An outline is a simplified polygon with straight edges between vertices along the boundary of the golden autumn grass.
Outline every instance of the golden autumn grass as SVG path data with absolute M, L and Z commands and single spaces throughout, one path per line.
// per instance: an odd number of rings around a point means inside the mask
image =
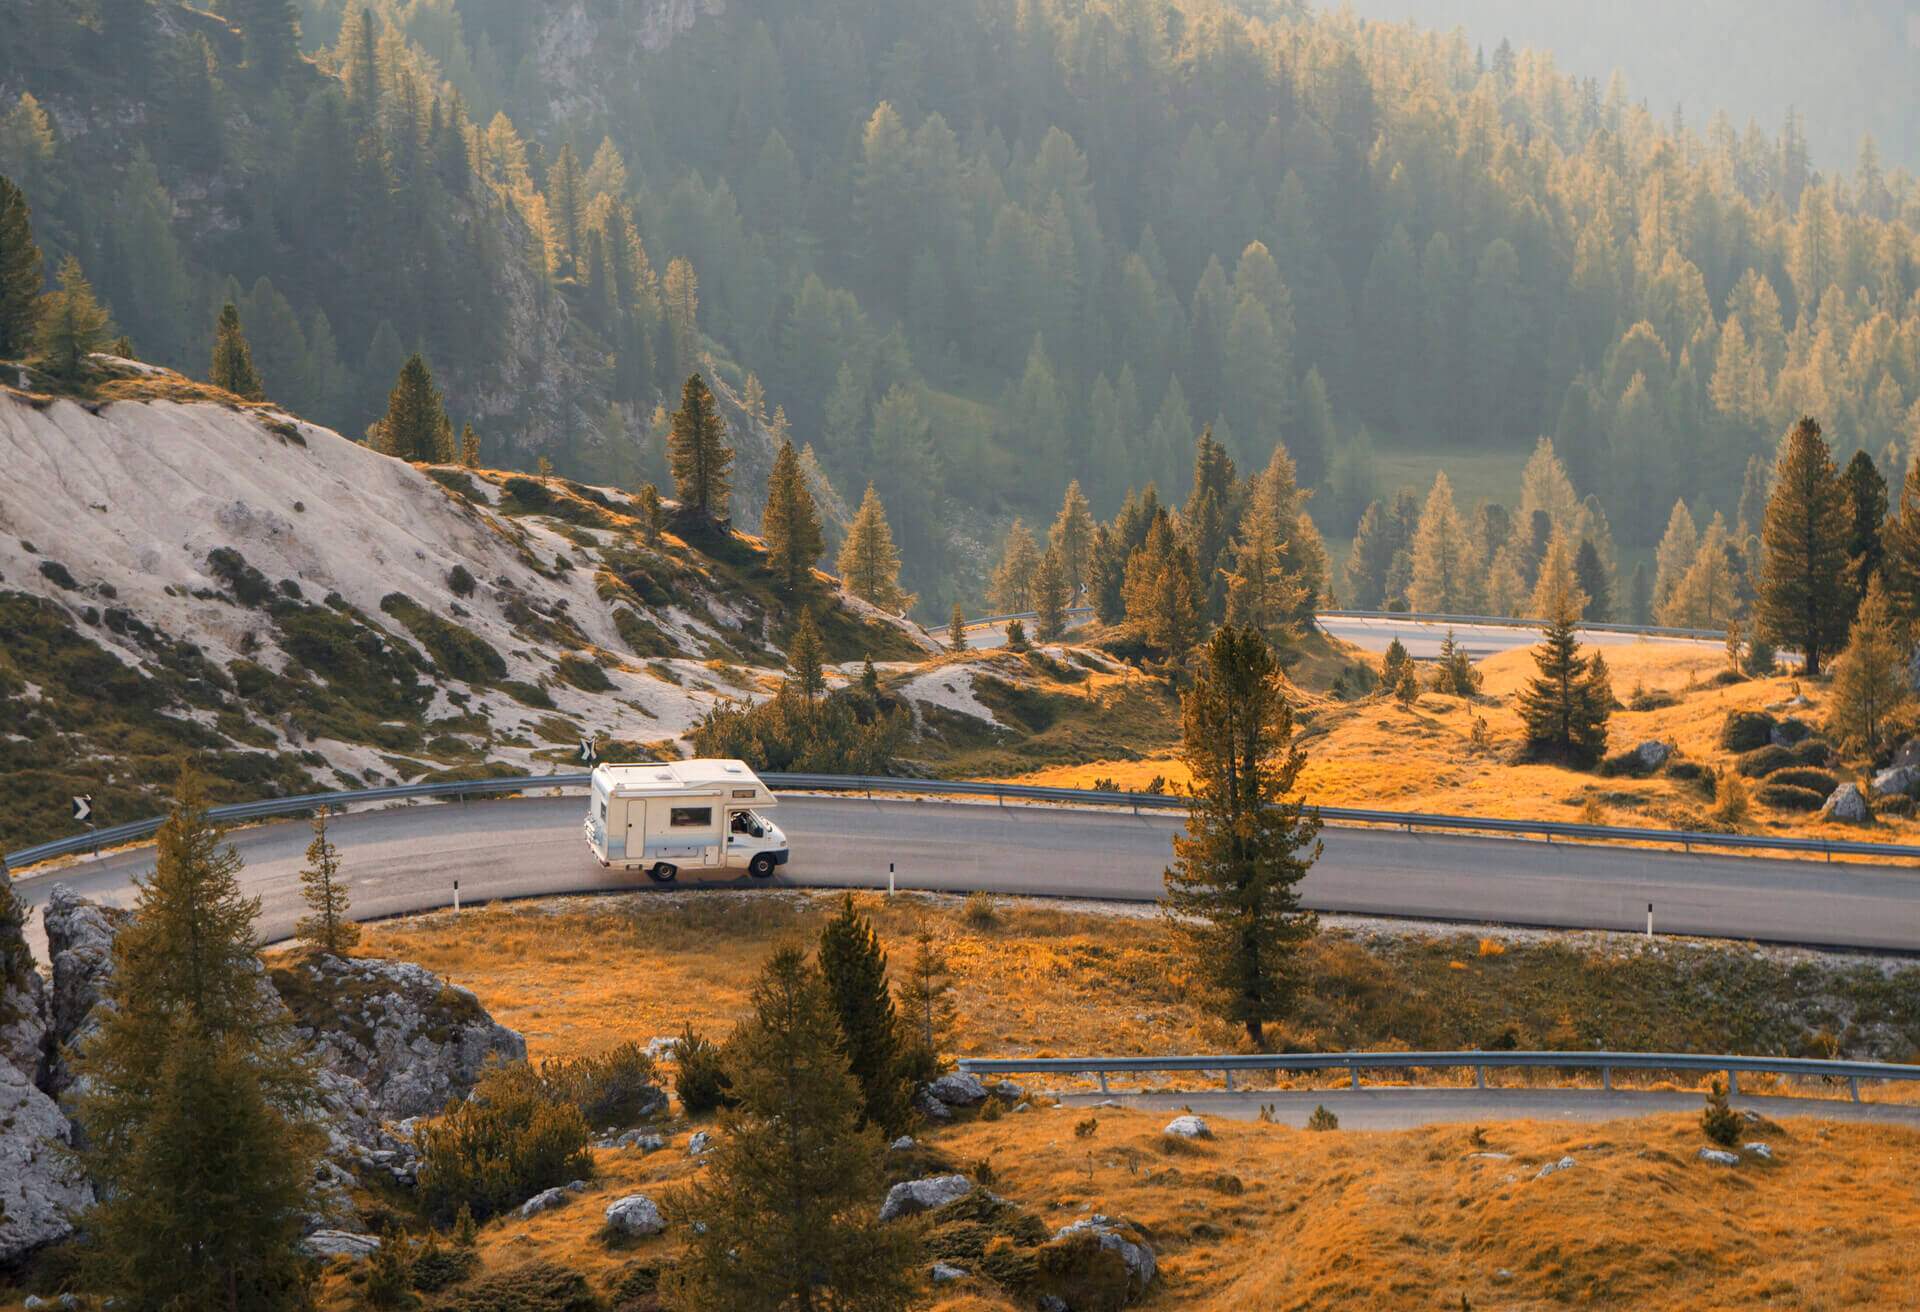
M 1636 780 L 1510 760 L 1522 733 L 1516 695 L 1535 671 L 1530 649 L 1492 655 L 1477 666 L 1485 678 L 1481 697 L 1473 701 L 1426 691 L 1411 709 L 1383 697 L 1353 704 L 1304 695 L 1300 739 L 1309 756 L 1299 786 L 1316 804 L 1493 817 L 1573 821 L 1583 820 L 1590 800 L 1598 805 L 1603 823 L 1658 828 L 1699 828 L 1712 804 L 1697 787 L 1661 776 Z M 1715 687 L 1710 680 L 1725 667 L 1724 653 L 1708 644 L 1635 643 L 1604 648 L 1617 699 L 1629 704 L 1636 691 L 1674 694 L 1677 704 L 1645 711 L 1615 710 L 1609 726 L 1613 751 L 1654 739 L 1671 743 L 1682 758 L 1716 768 L 1731 761 L 1716 739 L 1727 712 L 1784 703 L 1799 692 L 1815 704 L 1794 714 L 1817 726 L 1825 719 L 1830 692 L 1825 685 L 1778 677 Z M 1157 776 L 1177 787 L 1189 778 L 1172 747 L 1134 759 L 1108 759 L 1008 775 L 1019 782 L 1083 787 L 1107 778 L 1123 789 L 1142 788 Z M 1821 821 L 1810 815 L 1773 811 L 1756 803 L 1749 831 L 1892 842 L 1920 842 L 1920 819 L 1887 817 L 1869 828 Z M 1478 751 L 1471 742 L 1475 717 L 1486 722 L 1493 750 Z
M 1103 1108 L 1091 1138 L 1073 1134 L 1083 1111 L 1044 1108 L 922 1132 L 922 1141 L 959 1165 L 988 1164 L 995 1191 L 1058 1228 L 1092 1211 L 1128 1218 L 1155 1248 L 1162 1275 L 1144 1307 L 1212 1312 L 1233 1310 L 1453 1308 L 1464 1293 L 1476 1309 L 1530 1309 L 1564 1305 L 1694 1312 L 1705 1307 L 1899 1308 L 1920 1279 L 1920 1213 L 1912 1182 L 1920 1131 L 1794 1117 L 1750 1130 L 1777 1154 L 1770 1163 L 1748 1153 L 1735 1169 L 1700 1162 L 1697 1118 L 1673 1115 L 1577 1126 L 1524 1122 L 1489 1125 L 1478 1143 L 1466 1125 L 1401 1131 L 1316 1133 L 1267 1124 L 1214 1121 L 1212 1142 L 1171 1144 L 1159 1131 L 1167 1116 Z M 698 1168 L 684 1150 L 691 1122 L 675 1121 L 665 1151 L 596 1150 L 596 1179 L 575 1202 L 526 1221 L 510 1216 L 482 1227 L 478 1251 L 488 1272 L 542 1259 L 579 1270 L 605 1292 L 630 1265 L 670 1262 L 682 1243 L 672 1228 L 660 1237 L 612 1246 L 600 1234 L 606 1203 L 637 1190 L 668 1206 Z M 983 1281 L 926 1290 L 919 1305 L 931 1312 L 1009 1312 L 1018 1306 Z M 343 1311 L 360 1306 L 347 1263 L 339 1263 L 323 1285 L 322 1306 Z M 1571 1156 L 1577 1165 L 1539 1180 L 1540 1166 Z

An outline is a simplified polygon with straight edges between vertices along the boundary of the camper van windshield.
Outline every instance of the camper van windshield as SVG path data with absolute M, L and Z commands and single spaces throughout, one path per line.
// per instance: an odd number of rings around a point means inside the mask
M 733 833 L 757 838 L 765 836 L 764 823 L 751 811 L 742 810 L 734 813 L 731 820 L 730 828 Z
M 670 826 L 674 828 L 704 828 L 710 826 L 712 819 L 712 809 L 708 807 L 672 807 L 670 813 Z

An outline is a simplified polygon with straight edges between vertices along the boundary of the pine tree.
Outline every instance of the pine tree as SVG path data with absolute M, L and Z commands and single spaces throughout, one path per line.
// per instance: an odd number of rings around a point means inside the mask
M 1764 556 L 1756 609 L 1760 630 L 1770 640 L 1799 648 L 1807 675 L 1818 675 L 1824 659 L 1844 642 L 1852 606 L 1846 579 L 1851 520 L 1846 494 L 1817 421 L 1804 416 L 1789 433 L 1776 465 L 1774 487 L 1765 515 Z
M 460 463 L 467 468 L 479 468 L 481 450 L 479 437 L 472 424 L 469 422 L 463 425 L 461 438 Z
M 683 1193 L 688 1246 L 662 1281 L 663 1305 L 678 1312 L 790 1312 L 795 1309 L 835 1309 L 844 1312 L 904 1312 L 919 1292 L 917 1238 L 912 1227 L 879 1225 L 874 1203 L 881 1184 L 882 1139 L 877 1128 L 861 1128 L 863 1102 L 859 1086 L 849 1071 L 829 987 L 796 947 L 775 951 L 752 990 L 752 1013 L 728 1043 L 731 1093 L 738 1105 L 722 1113 L 720 1132 L 702 1173 Z
M 915 598 L 899 585 L 900 559 L 883 506 L 873 483 L 869 482 L 837 560 L 837 567 L 848 591 L 877 606 L 896 612 L 904 612 L 914 604 Z
M 951 1044 L 956 1013 L 950 964 L 929 922 L 923 919 L 916 929 L 914 955 L 905 979 L 896 989 L 904 1037 L 904 1060 L 918 1079 L 930 1079 L 938 1072 L 941 1052 Z
M 1520 694 L 1519 709 L 1531 754 L 1589 765 L 1604 753 L 1612 701 L 1611 687 L 1604 663 L 1598 654 L 1590 659 L 1580 655 L 1577 632 L 1582 596 L 1563 574 L 1548 575 L 1543 569 L 1541 603 L 1548 623 L 1544 641 L 1532 652 L 1539 673 Z
M 961 654 L 969 649 L 964 611 L 960 604 L 956 603 L 952 609 L 948 629 L 948 651 Z
M 1652 601 L 1652 584 L 1644 563 L 1637 562 L 1630 580 L 1629 597 L 1629 622 L 1636 625 L 1649 625 L 1653 622 Z
M 389 396 L 387 412 L 375 426 L 376 447 L 382 452 L 403 460 L 428 463 L 448 463 L 454 459 L 452 427 L 429 367 L 417 351 L 405 363 Z
M 0 175 L 0 359 L 15 360 L 26 358 L 33 343 L 41 309 L 42 276 L 42 255 L 34 241 L 30 207 L 23 191 L 11 179 Z
M 1481 584 L 1476 576 L 1475 557 L 1466 526 L 1457 510 L 1446 475 L 1440 472 L 1436 476 L 1411 546 L 1412 572 L 1406 601 L 1413 612 L 1436 614 L 1474 613 L 1480 601 Z
M 1889 602 L 1890 612 L 1896 621 L 1910 629 L 1920 625 L 1920 456 L 1910 459 L 1903 482 L 1898 510 L 1886 523 L 1883 533 L 1883 543 L 1886 555 L 1881 571 Z
M 1381 688 L 1390 694 L 1398 687 L 1403 677 L 1413 666 L 1410 654 L 1397 636 L 1392 638 L 1382 657 L 1381 672 Z
M 1683 500 L 1676 500 L 1663 537 L 1656 551 L 1656 567 L 1652 596 L 1652 610 L 1657 614 L 1664 608 L 1681 579 L 1692 565 L 1698 553 L 1698 532 L 1694 521 Z
M 989 602 L 1003 613 L 1019 613 L 1029 609 L 1032 601 L 1032 580 L 1039 561 L 1038 545 L 1020 518 L 1015 518 L 1008 531 L 1000 563 L 996 568 L 989 583 Z
M 1063 566 L 1058 544 L 1047 547 L 1035 569 L 1031 588 L 1033 605 L 1036 613 L 1035 633 L 1042 642 L 1056 642 L 1065 631 L 1065 612 L 1068 599 L 1067 572 Z
M 1464 698 L 1471 698 L 1480 690 L 1482 675 L 1473 667 L 1471 658 L 1466 649 L 1456 641 L 1453 630 L 1449 627 L 1443 640 L 1433 678 L 1433 687 L 1437 691 Z
M 664 515 L 659 490 L 652 482 L 643 485 L 638 495 L 638 514 L 642 539 L 649 546 L 657 546 L 664 530 Z
M 1583 537 L 1575 555 L 1574 568 L 1576 583 L 1587 598 L 1582 617 L 1590 622 L 1607 623 L 1612 617 L 1612 586 L 1598 550 L 1591 539 Z
M 306 851 L 307 864 L 300 873 L 304 900 L 311 914 L 297 922 L 295 935 L 322 953 L 339 957 L 359 940 L 359 927 L 346 917 L 350 904 L 346 883 L 341 880 L 338 850 L 327 837 L 326 813 L 322 809 L 312 820 L 313 839 Z
M 102 1200 L 83 1216 L 93 1287 L 126 1308 L 276 1309 L 307 1305 L 296 1244 L 309 1206 L 307 1190 L 323 1141 L 312 1115 L 318 1110 L 315 1088 L 278 1000 L 262 983 L 256 925 L 260 905 L 239 891 L 240 859 L 211 821 L 201 781 L 186 772 L 156 843 L 155 872 L 139 886 L 133 917 L 115 938 L 97 1029 L 80 1054 L 77 1115 L 88 1131 L 83 1160 Z
M 41 366 L 52 376 L 70 384 L 83 384 L 93 371 L 90 358 L 110 337 L 110 318 L 100 305 L 76 258 L 69 254 L 62 262 L 58 274 L 59 290 L 43 297 L 37 325 L 36 348 Z
M 1244 1027 L 1252 1044 L 1264 1044 L 1264 1024 L 1288 1016 L 1297 986 L 1296 958 L 1302 945 L 1317 932 L 1317 918 L 1300 910 L 1297 887 L 1321 852 L 1318 816 L 1292 793 L 1306 757 L 1292 742 L 1293 719 L 1277 662 L 1266 640 L 1254 631 L 1230 625 L 1217 632 L 1204 649 L 1194 686 L 1183 699 L 1183 760 L 1191 772 L 1193 797 L 1185 835 L 1174 838 L 1175 862 L 1166 872 L 1162 908 L 1169 914 L 1190 973 L 1222 1000 L 1225 1018 Z
M 888 982 L 888 960 L 871 920 L 860 914 L 849 892 L 835 915 L 824 926 L 817 950 L 818 964 L 841 1028 L 848 1067 L 862 1089 L 865 1122 L 893 1135 L 903 1131 L 910 1115 L 909 1089 L 901 1070 L 900 1026 Z
M 241 27 L 244 36 L 247 61 L 253 72 L 271 80 L 283 74 L 299 59 L 299 26 L 295 0 L 230 0 L 226 11 Z
M 1015 652 L 1026 652 L 1030 648 L 1024 623 L 1018 619 L 1008 621 L 1005 634 L 1005 644 L 1008 650 Z
M 212 384 L 246 400 L 265 400 L 264 381 L 254 366 L 251 350 L 243 331 L 237 309 L 232 302 L 227 302 L 221 312 L 217 323 L 209 379 Z
M 1847 646 L 1834 663 L 1829 733 L 1843 746 L 1872 761 L 1889 742 L 1896 711 L 1912 701 L 1913 692 L 1906 678 L 1905 650 L 1879 574 L 1869 576 L 1867 592 L 1854 619 Z
M 1058 552 L 1063 575 L 1070 597 L 1077 597 L 1088 584 L 1095 527 L 1091 512 L 1078 480 L 1069 483 L 1059 511 L 1049 531 L 1049 544 Z
M 1888 509 L 1888 487 L 1870 455 L 1863 450 L 1854 453 L 1841 475 L 1850 514 L 1850 532 L 1847 547 L 1849 562 L 1849 582 L 1857 605 L 1865 597 L 1869 581 L 1880 571 L 1885 557 L 1882 532 Z
M 861 690 L 870 702 L 878 701 L 881 689 L 879 678 L 870 656 L 863 656 L 862 669 L 859 682 Z
M 684 383 L 680 408 L 672 416 L 669 440 L 669 456 L 678 499 L 683 506 L 711 520 L 724 517 L 730 490 L 733 452 L 726 442 L 726 427 L 715 407 L 714 398 L 700 374 L 694 372 Z
M 780 588 L 791 596 L 811 580 L 813 565 L 825 547 L 819 515 L 791 441 L 780 444 L 770 473 L 762 529 L 768 552 L 768 565 Z
M 586 202 L 578 159 L 569 141 L 562 144 L 548 173 L 548 204 L 568 269 L 577 278 L 584 274 L 584 263 L 580 257 Z
M 799 696 L 807 711 L 811 712 L 826 687 L 822 636 L 811 609 L 803 609 L 795 626 L 788 647 L 788 674 L 786 687 Z

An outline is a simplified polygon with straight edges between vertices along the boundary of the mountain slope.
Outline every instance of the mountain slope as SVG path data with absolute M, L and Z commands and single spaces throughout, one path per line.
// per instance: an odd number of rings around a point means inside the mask
M 104 824 L 148 813 L 183 752 L 216 777 L 226 797 L 474 773 L 537 771 L 575 761 L 581 735 L 665 751 L 718 699 L 765 692 L 785 660 L 775 643 L 791 612 L 772 592 L 751 539 L 687 525 L 651 549 L 639 540 L 626 496 L 549 478 L 406 465 L 269 406 L 248 405 L 163 372 L 122 364 L 93 405 L 0 387 L 0 581 L 0 688 L 11 710 L 0 743 L 0 845 L 63 831 L 68 793 L 94 792 Z M 913 656 L 925 638 L 865 606 L 832 598 L 820 585 L 830 655 L 837 660 Z

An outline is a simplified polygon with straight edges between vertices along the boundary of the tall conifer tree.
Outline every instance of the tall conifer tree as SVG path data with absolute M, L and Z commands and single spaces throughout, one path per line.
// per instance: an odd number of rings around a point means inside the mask
M 1321 852 L 1318 817 L 1293 790 L 1306 757 L 1292 742 L 1292 715 L 1277 661 L 1264 638 L 1253 630 L 1229 625 L 1214 635 L 1204 650 L 1195 684 L 1183 699 L 1183 759 L 1191 771 L 1193 799 L 1185 835 L 1174 838 L 1175 862 L 1166 872 L 1162 908 L 1169 914 L 1190 971 L 1221 1000 L 1226 1019 L 1243 1026 L 1256 1047 L 1264 1043 L 1264 1024 L 1288 1016 L 1298 981 L 1296 958 L 1301 947 L 1317 930 L 1317 918 L 1301 910 L 1297 887 Z
M 218 319 L 209 376 L 212 384 L 246 400 L 264 400 L 264 382 L 254 365 L 249 344 L 244 334 L 236 306 L 229 301 L 223 308 Z
M 359 941 L 359 928 L 348 916 L 350 901 L 346 882 L 341 878 L 339 852 L 327 835 L 326 814 L 324 810 L 315 814 L 312 824 L 313 838 L 306 851 L 306 865 L 300 872 L 303 899 L 310 913 L 296 924 L 295 935 L 320 951 L 333 956 L 342 955 Z
M 1872 760 L 1889 744 L 1897 710 L 1912 701 L 1913 693 L 1906 679 L 1905 651 L 1879 575 L 1873 575 L 1850 631 L 1848 645 L 1834 663 L 1830 731 L 1838 743 Z
M 98 1289 L 128 1308 L 278 1309 L 307 1305 L 296 1245 L 309 1204 L 308 1187 L 323 1139 L 308 1113 L 317 1105 L 312 1075 L 294 1044 L 285 1011 L 262 982 L 256 944 L 259 903 L 239 891 L 240 859 L 211 821 L 202 784 L 184 773 L 171 814 L 157 837 L 155 873 L 139 885 L 133 918 L 115 938 L 99 1027 L 81 1052 L 78 1117 L 88 1131 L 84 1160 L 102 1199 L 82 1220 L 91 1240 L 86 1249 Z
M 683 387 L 680 407 L 672 416 L 669 438 L 669 457 L 679 502 L 689 509 L 711 520 L 725 516 L 730 489 L 733 452 L 726 442 L 726 426 L 717 411 L 714 397 L 699 373 L 689 375 Z
M 1065 612 L 1069 598 L 1067 574 L 1062 562 L 1060 549 L 1057 544 L 1050 544 L 1035 569 L 1032 586 L 1033 605 L 1036 613 L 1035 626 L 1036 636 L 1043 642 L 1056 642 L 1065 631 Z
M 888 960 L 871 920 L 859 912 L 849 892 L 835 915 L 824 925 L 818 947 L 818 963 L 839 1022 L 848 1066 L 862 1090 L 865 1123 L 874 1125 L 891 1135 L 903 1131 L 909 1118 L 908 1085 L 902 1074 L 899 1022 L 888 983 Z
M 1789 433 L 1776 465 L 1774 487 L 1765 516 L 1763 568 L 1758 593 L 1757 616 L 1764 637 L 1800 649 L 1808 675 L 1818 674 L 1825 659 L 1844 643 L 1853 605 L 1846 580 L 1852 521 L 1847 496 L 1817 422 L 1804 416 Z
M 404 364 L 389 396 L 387 412 L 375 427 L 376 446 L 384 453 L 410 462 L 445 463 L 454 460 L 453 433 L 441 394 L 423 357 L 416 351 Z
M 61 263 L 58 277 L 59 289 L 43 298 L 37 326 L 37 351 L 43 368 L 51 375 L 69 383 L 83 383 L 92 372 L 91 355 L 101 349 L 110 337 L 111 322 L 107 312 L 99 303 L 77 259 L 70 254 Z
M 789 594 L 797 592 L 811 579 L 813 566 L 824 546 L 819 515 L 791 441 L 780 444 L 770 473 L 761 533 L 767 543 L 769 567 L 783 590 Z
M 957 602 L 952 609 L 948 629 L 948 651 L 958 653 L 968 650 L 965 615 L 962 607 Z
M 16 360 L 26 358 L 33 344 L 40 312 L 43 283 L 42 256 L 33 238 L 30 206 L 23 191 L 11 179 L 0 175 L 0 359 Z
M 1863 450 L 1854 453 L 1841 475 L 1848 501 L 1850 528 L 1848 543 L 1849 581 L 1855 596 L 1855 604 L 1864 599 L 1869 581 L 1881 568 L 1885 555 L 1882 537 L 1889 501 L 1887 484 L 1870 455 Z
M 899 585 L 900 559 L 884 509 L 873 483 L 869 482 L 837 560 L 837 567 L 848 591 L 864 600 L 888 610 L 904 613 L 916 599 Z
M 1533 652 L 1538 673 L 1520 693 L 1519 708 L 1530 752 L 1583 765 L 1597 760 L 1605 751 L 1613 695 L 1605 665 L 1597 654 L 1590 659 L 1580 655 L 1577 630 L 1583 596 L 1568 580 L 1569 571 L 1543 574 L 1539 601 L 1548 624 L 1544 640 Z
M 1883 543 L 1886 555 L 1882 570 L 1891 614 L 1897 622 L 1911 628 L 1920 624 L 1920 458 L 1910 458 L 1902 487 L 1897 511 L 1886 523 L 1883 533 Z

